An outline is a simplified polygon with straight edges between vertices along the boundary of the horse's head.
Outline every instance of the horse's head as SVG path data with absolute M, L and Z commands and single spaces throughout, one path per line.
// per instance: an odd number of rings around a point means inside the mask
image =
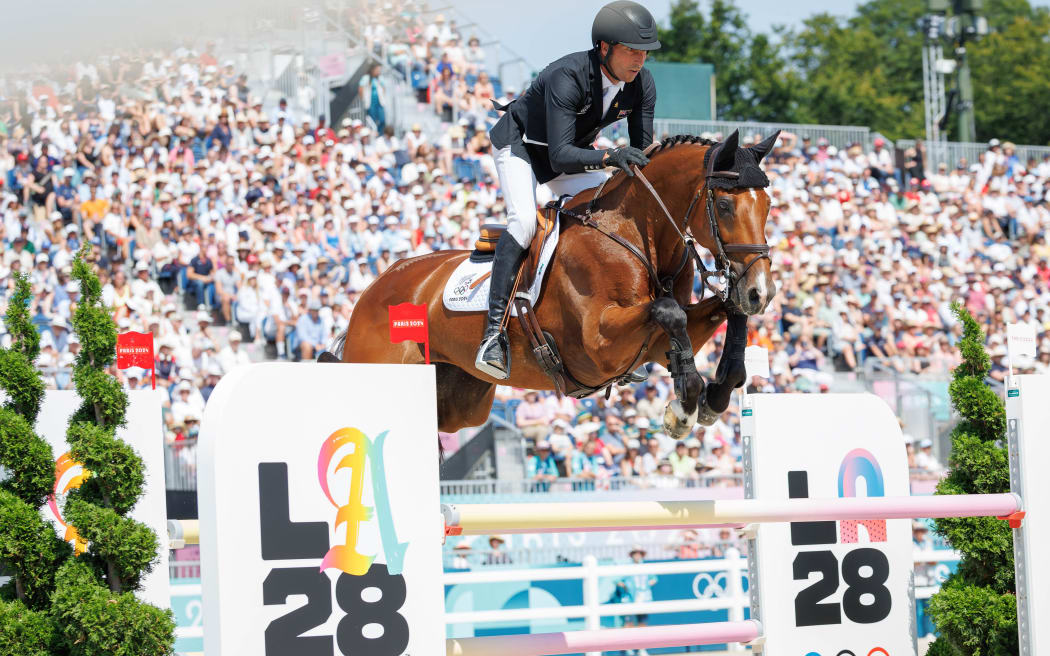
M 738 134 L 735 130 L 725 141 L 711 146 L 706 152 L 704 185 L 689 218 L 689 228 L 698 241 L 716 257 L 716 267 L 728 276 L 725 302 L 731 309 L 750 315 L 761 313 L 775 294 L 775 284 L 771 276 L 765 227 L 771 201 L 764 188 L 770 183 L 758 164 L 772 149 L 779 135 L 779 131 L 758 144 L 745 148 L 738 147 Z

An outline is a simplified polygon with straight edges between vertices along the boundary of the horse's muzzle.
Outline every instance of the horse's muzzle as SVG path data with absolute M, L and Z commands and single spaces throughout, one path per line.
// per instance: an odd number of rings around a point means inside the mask
M 730 291 L 729 304 L 742 313 L 749 316 L 763 313 L 776 292 L 776 286 L 769 271 L 766 267 L 753 267 L 744 278 L 737 281 Z

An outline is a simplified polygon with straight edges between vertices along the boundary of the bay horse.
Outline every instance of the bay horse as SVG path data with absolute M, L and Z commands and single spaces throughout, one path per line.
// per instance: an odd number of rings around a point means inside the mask
M 664 429 L 676 439 L 690 432 L 697 421 L 710 425 L 728 406 L 732 389 L 743 384 L 747 316 L 762 312 L 775 293 L 764 229 L 771 201 L 763 188 L 769 184 L 758 164 L 774 146 L 778 133 L 749 148 L 739 148 L 736 131 L 722 143 L 690 136 L 672 137 L 649 147 L 650 163 L 632 177 L 620 172 L 595 189 L 583 191 L 565 204 L 560 223 L 561 232 L 535 312 L 540 325 L 553 338 L 568 373 L 595 391 L 623 379 L 643 362 L 666 362 L 674 379 L 675 397 L 665 410 Z M 474 353 L 485 322 L 485 312 L 452 312 L 443 307 L 442 292 L 447 280 L 469 251 L 445 250 L 397 261 L 361 293 L 344 334 L 333 349 L 348 363 L 423 363 L 422 346 L 410 342 L 393 344 L 388 339 L 388 306 L 407 302 L 427 306 L 432 361 L 436 366 L 438 426 L 444 433 L 486 422 L 499 384 L 534 390 L 555 390 L 554 382 L 537 363 L 521 326 L 508 322 L 511 376 L 502 382 L 474 369 Z M 714 381 L 705 384 L 695 367 L 693 356 L 724 321 L 728 321 L 726 339 Z M 694 239 L 715 255 L 716 272 L 701 271 L 704 287 L 712 286 L 709 279 L 721 274 L 726 283 L 716 294 L 691 305 L 696 266 L 704 266 L 694 247 Z M 329 353 L 321 361 L 338 361 Z

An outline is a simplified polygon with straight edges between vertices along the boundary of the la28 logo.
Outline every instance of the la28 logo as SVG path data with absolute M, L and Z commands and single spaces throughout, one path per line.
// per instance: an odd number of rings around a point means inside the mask
M 792 578 L 797 581 L 807 581 L 812 573 L 820 574 L 820 578 L 797 594 L 794 601 L 795 623 L 797 627 L 842 624 L 842 614 L 852 623 L 871 624 L 887 619 L 893 607 L 892 593 L 885 585 L 891 572 L 886 554 L 875 548 L 863 547 L 854 549 L 843 556 L 841 564 L 832 550 L 799 551 L 792 562 Z M 884 520 L 794 522 L 790 524 L 791 546 L 813 546 L 857 542 L 857 525 L 863 524 L 873 542 L 886 541 L 886 524 Z M 865 478 L 870 496 L 883 496 L 883 479 L 873 455 L 863 450 L 856 450 L 847 456 L 847 464 L 840 471 L 840 477 L 854 476 L 838 481 L 843 496 L 856 496 L 856 478 Z M 789 498 L 809 498 L 808 475 L 806 471 L 789 471 L 788 476 Z M 838 592 L 842 583 L 846 584 L 841 603 L 823 601 Z
M 267 605 L 284 605 L 292 595 L 306 595 L 307 604 L 271 621 L 265 630 L 264 643 L 266 656 L 332 656 L 333 640 L 343 656 L 400 656 L 409 644 L 409 625 L 399 611 L 406 601 L 407 589 L 404 575 L 390 575 L 385 564 L 373 563 L 364 575 L 354 576 L 341 572 L 335 582 L 335 600 L 340 610 L 345 614 L 339 622 L 334 636 L 302 636 L 307 632 L 326 623 L 332 615 L 332 581 L 318 566 L 273 568 L 263 581 L 263 602 Z M 287 463 L 259 463 L 258 468 L 260 515 L 260 541 L 263 560 L 282 560 L 297 559 L 321 561 L 329 550 L 329 528 L 327 522 L 294 522 L 290 520 Z

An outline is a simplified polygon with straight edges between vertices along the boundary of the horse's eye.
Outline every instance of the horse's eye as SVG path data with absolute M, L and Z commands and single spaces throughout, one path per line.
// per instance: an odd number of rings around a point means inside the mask
M 728 200 L 723 198 L 724 199 L 719 199 L 718 203 L 718 207 L 720 211 L 726 212 L 730 212 L 732 209 L 732 205 Z

